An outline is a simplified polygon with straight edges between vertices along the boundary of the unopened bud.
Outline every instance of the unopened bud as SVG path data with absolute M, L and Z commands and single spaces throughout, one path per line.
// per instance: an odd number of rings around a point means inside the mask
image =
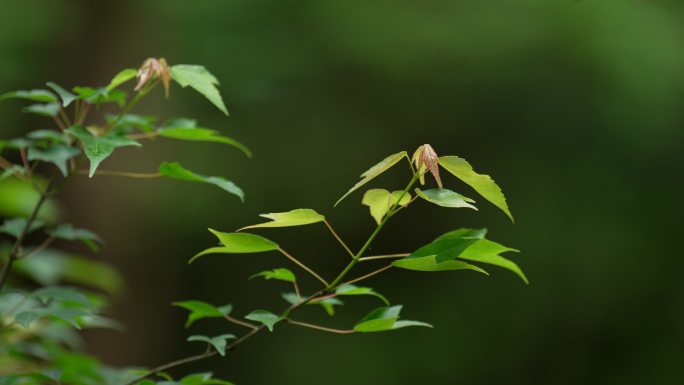
M 414 161 L 419 172 L 421 171 L 421 167 L 425 164 L 425 167 L 433 176 L 437 183 L 439 188 L 442 188 L 442 184 L 439 173 L 439 158 L 433 148 L 428 144 L 424 144 L 418 148 L 414 157 Z
M 163 58 L 155 59 L 157 58 L 148 58 L 143 63 L 139 69 L 137 75 L 138 82 L 134 90 L 139 92 L 146 84 L 155 79 L 160 79 L 164 87 L 165 93 L 165 97 L 169 95 L 171 79 L 171 75 L 169 67 L 165 59 Z

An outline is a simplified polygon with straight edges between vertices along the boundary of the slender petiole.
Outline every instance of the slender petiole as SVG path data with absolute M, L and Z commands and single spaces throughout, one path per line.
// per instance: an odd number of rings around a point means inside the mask
M 109 176 L 116 176 L 136 178 L 158 178 L 164 176 L 160 173 L 141 173 L 127 172 L 115 171 L 103 170 L 99 170 L 94 174 L 98 175 Z M 86 170 L 78 170 L 77 173 L 81 175 L 88 175 L 90 171 Z
M 352 260 L 355 256 L 353 252 L 351 250 L 341 238 L 337 233 L 329 222 L 329 221 L 325 220 L 322 222 L 324 222 L 326 226 L 332 234 L 343 247 L 352 258 Z
M 324 331 L 337 334 L 351 334 L 355 332 L 354 330 L 350 329 L 339 329 L 331 328 L 313 324 L 297 321 L 287 318 L 287 322 L 291 324 L 300 326 L 317 330 Z
M 405 257 L 411 255 L 408 253 L 399 253 L 395 254 L 382 255 L 363 257 L 359 258 L 359 262 L 366 261 L 374 260 L 389 259 L 393 259 Z
M 394 266 L 391 264 L 379 269 L 357 278 L 353 279 L 342 284 L 339 286 L 346 285 L 356 283 L 383 272 L 389 269 Z
M 294 287 L 295 293 L 298 299 L 302 297 L 301 296 L 299 288 L 297 283 L 295 282 L 297 281 L 294 281 L 292 282 Z
M 314 271 L 308 267 L 291 255 L 281 248 L 278 248 L 279 253 L 280 252 L 289 259 L 296 264 L 313 276 L 325 285 L 328 286 L 328 282 L 319 275 Z
M 228 321 L 235 324 L 255 330 L 259 327 L 255 325 L 235 318 L 225 314 L 224 318 Z

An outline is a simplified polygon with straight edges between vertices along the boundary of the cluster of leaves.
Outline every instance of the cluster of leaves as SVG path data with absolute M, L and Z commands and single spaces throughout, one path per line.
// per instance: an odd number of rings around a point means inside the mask
M 163 162 L 155 173 L 141 173 L 101 170 L 102 163 L 122 147 L 142 147 L 142 141 L 159 137 L 187 141 L 218 143 L 234 147 L 251 157 L 249 149 L 241 143 L 214 130 L 199 126 L 194 119 L 172 118 L 159 123 L 156 116 L 135 114 L 131 112 L 140 100 L 162 83 L 168 97 L 172 82 L 196 90 L 227 116 L 228 112 L 217 88 L 218 81 L 208 70 L 198 65 L 168 65 L 164 59 L 147 59 L 139 69 L 124 69 L 103 87 L 74 87 L 69 90 L 49 81 L 46 89 L 23 90 L 1 94 L 0 100 L 19 99 L 33 102 L 22 111 L 52 119 L 56 128 L 30 131 L 22 137 L 0 141 L 0 195 L 14 203 L 8 207 L 0 207 L 0 213 L 4 218 L 0 225 L 0 385 L 68 384 L 72 385 L 123 384 L 141 375 L 146 370 L 109 368 L 91 356 L 81 353 L 82 343 L 78 330 L 89 328 L 121 329 L 117 322 L 104 316 L 108 303 L 121 292 L 123 279 L 106 263 L 58 249 L 55 245 L 72 249 L 68 242 L 81 242 L 89 253 L 96 252 L 103 242 L 95 232 L 60 222 L 61 212 L 53 200 L 71 178 L 80 175 L 108 175 L 151 178 L 162 177 L 214 185 L 242 199 L 244 195 L 241 189 L 227 178 L 198 174 L 175 162 Z M 205 384 L 231 384 L 204 373 L 189 375 L 175 382 L 168 374 L 158 373 L 164 384 L 200 385 Z M 123 88 L 136 77 L 137 82 L 132 98 Z M 213 345 L 220 349 L 221 340 L 213 339 Z M 119 109 L 117 114 L 103 113 Z M 87 160 L 89 167 L 81 168 Z

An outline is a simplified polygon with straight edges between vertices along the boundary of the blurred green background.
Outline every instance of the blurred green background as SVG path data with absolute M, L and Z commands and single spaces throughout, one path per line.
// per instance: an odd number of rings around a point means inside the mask
M 532 282 L 526 287 L 513 274 L 492 268 L 489 278 L 468 271 L 424 274 L 395 270 L 368 283 L 404 307 L 404 317 L 434 323 L 436 330 L 416 328 L 386 334 L 337 336 L 282 325 L 275 334 L 259 336 L 233 354 L 179 370 L 210 370 L 239 384 L 681 384 L 684 358 L 684 259 L 675 242 L 682 230 L 682 164 L 684 112 L 684 4 L 678 1 L 535 1 L 531 0 L 385 1 L 89 1 L 3 0 L 0 6 L 0 91 L 41 87 L 49 79 L 65 86 L 105 84 L 122 67 L 137 67 L 147 56 L 164 57 L 172 64 L 202 63 L 222 81 L 221 90 L 232 115 L 227 119 L 196 93 L 175 87 L 169 100 L 151 96 L 138 111 L 155 111 L 163 117 L 188 116 L 247 143 L 256 155 L 251 161 L 225 146 L 162 141 L 146 144 L 145 152 L 125 148 L 104 163 L 103 168 L 148 172 L 164 160 L 176 160 L 204 174 L 228 176 L 247 191 L 246 204 L 213 187 L 164 180 L 80 179 L 67 189 L 64 201 L 71 223 L 100 232 L 108 242 L 99 256 L 119 267 L 129 286 L 110 311 L 128 328 L 123 334 L 102 330 L 88 333 L 88 350 L 110 365 L 153 365 L 197 352 L 182 326 L 185 312 L 169 305 L 174 300 L 199 299 L 218 304 L 233 302 L 238 316 L 258 307 L 275 310 L 285 305 L 279 297 L 284 285 L 246 280 L 255 271 L 288 265 L 280 255 L 213 256 L 187 267 L 187 257 L 215 242 L 207 227 L 228 231 L 260 221 L 255 214 L 304 207 L 324 212 L 355 248 L 361 245 L 374 226 L 359 192 L 333 210 L 332 203 L 355 182 L 361 172 L 390 153 L 430 142 L 439 154 L 465 156 L 479 171 L 492 174 L 507 194 L 516 224 L 482 200 L 479 211 L 441 209 L 421 203 L 398 217 L 372 247 L 373 253 L 410 251 L 442 233 L 461 226 L 489 227 L 491 238 L 522 250 L 516 258 Z M 321 225 L 297 229 L 262 231 L 329 277 L 346 263 L 345 256 Z M 373 299 L 351 300 L 331 322 L 317 309 L 307 309 L 300 318 L 346 328 L 377 304 Z M 0 103 L 0 131 L 8 139 L 50 122 L 16 113 L 19 103 Z M 377 180 L 374 187 L 401 188 L 407 174 L 397 169 Z M 194 331 L 213 333 L 236 329 L 220 322 L 202 321 Z M 444 174 L 446 183 L 475 198 L 475 193 Z M 316 281 L 304 281 L 305 289 L 314 290 Z

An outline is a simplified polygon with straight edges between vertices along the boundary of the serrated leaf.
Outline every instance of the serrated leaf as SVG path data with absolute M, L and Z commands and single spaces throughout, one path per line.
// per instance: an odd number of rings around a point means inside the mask
M 334 292 L 339 296 L 363 295 L 367 295 L 374 296 L 382 300 L 385 304 L 389 306 L 390 304 L 386 297 L 379 293 L 375 292 L 372 288 L 366 287 L 359 287 L 351 284 L 347 284 L 339 287 Z
M 204 255 L 220 253 L 234 254 L 243 253 L 255 253 L 276 250 L 279 248 L 278 244 L 258 235 L 247 233 L 227 233 L 209 229 L 219 240 L 223 246 L 219 247 L 213 247 L 205 250 L 197 254 L 190 259 L 188 263 L 191 263 L 198 258 Z
M 244 193 L 239 187 L 232 182 L 222 177 L 200 175 L 186 169 L 177 162 L 163 162 L 159 168 L 159 173 L 167 177 L 175 179 L 196 182 L 211 184 L 216 186 L 240 198 L 241 201 L 244 201 Z
M 54 117 L 58 114 L 61 107 L 59 103 L 53 102 L 55 103 L 38 104 L 34 104 L 29 106 L 22 109 L 23 112 L 31 113 L 47 117 Z
M 485 239 L 480 239 L 480 240 L 463 251 L 458 257 L 459 259 L 463 259 L 471 261 L 484 263 L 501 267 L 510 270 L 516 274 L 528 285 L 529 281 L 517 264 L 499 255 L 500 254 L 506 252 L 519 252 L 518 250 L 504 246 L 495 242 Z
M 56 92 L 62 100 L 62 106 L 65 108 L 74 101 L 77 97 L 76 95 L 66 90 L 57 84 L 53 82 L 48 82 L 46 85 Z
M 225 334 L 213 337 L 209 337 L 201 335 L 195 335 L 188 337 L 187 341 L 197 341 L 206 342 L 210 344 L 221 356 L 225 356 L 225 351 L 227 344 L 227 339 L 236 339 L 236 336 L 229 334 Z
M 90 166 L 89 177 L 93 176 L 101 162 L 107 158 L 118 148 L 128 146 L 141 146 L 141 144 L 133 140 L 118 136 L 95 136 L 83 126 L 73 126 L 66 130 L 66 131 L 81 141 L 86 155 L 90 161 Z
M 185 328 L 189 327 L 196 321 L 205 318 L 223 318 L 231 313 L 232 309 L 232 305 L 228 304 L 221 307 L 217 307 L 206 302 L 193 300 L 189 300 L 187 301 L 181 301 L 171 303 L 175 306 L 181 307 L 189 311 L 187 320 L 185 324 Z
M 366 171 L 361 175 L 362 180 L 358 182 L 337 201 L 333 206 L 336 206 L 345 198 L 350 194 L 376 177 L 386 171 L 400 161 L 402 158 L 407 157 L 407 151 L 402 151 L 391 155 L 387 157 Z
M 378 332 L 392 330 L 410 326 L 416 326 L 433 327 L 429 324 L 418 321 L 399 321 L 399 315 L 402 308 L 401 304 L 396 306 L 376 308 L 368 314 L 354 326 L 354 331 L 359 332 Z
M 325 220 L 324 216 L 311 209 L 306 209 L 302 208 L 284 212 L 261 214 L 259 216 L 272 220 L 269 222 L 247 226 L 240 229 L 241 230 L 253 228 L 261 228 L 284 227 L 299 226 L 317 223 Z
M 462 261 L 452 260 L 448 260 L 437 264 L 434 254 L 429 256 L 414 258 L 405 258 L 392 262 L 393 266 L 409 270 L 428 272 L 458 270 L 473 270 L 484 274 L 489 275 L 486 271 L 477 266 Z
M 410 193 L 405 193 L 402 191 L 395 191 L 391 193 L 387 190 L 381 189 L 371 189 L 366 192 L 363 197 L 362 202 L 363 205 L 369 206 L 370 212 L 377 224 L 379 224 L 393 205 L 397 204 L 401 206 L 405 206 L 409 204 L 411 197 Z
M 189 86 L 207 98 L 213 104 L 226 115 L 228 115 L 228 111 L 216 86 L 219 85 L 219 81 L 204 67 L 199 65 L 181 65 L 170 66 L 171 77 L 180 85 L 185 88 Z
M 116 88 L 120 85 L 123 84 L 136 77 L 137 71 L 136 69 L 128 68 L 121 71 L 115 75 L 107 86 L 106 89 L 110 91 Z
M 282 320 L 283 318 L 265 310 L 255 310 L 245 316 L 246 319 L 262 323 L 269 329 L 272 333 L 274 325 Z
M 296 282 L 296 277 L 293 272 L 287 269 L 283 268 L 277 268 L 277 269 L 262 271 L 251 276 L 250 279 L 257 277 L 262 277 L 268 280 L 274 279 L 292 283 Z
M 503 211 L 513 221 L 515 221 L 508 207 L 504 194 L 500 188 L 489 175 L 479 174 L 473 170 L 472 166 L 464 159 L 457 156 L 444 156 L 439 158 L 439 165 L 477 191 L 480 195 Z
M 42 148 L 32 147 L 28 149 L 27 156 L 28 160 L 31 161 L 38 160 L 54 164 L 65 177 L 68 174 L 67 165 L 68 160 L 80 154 L 80 150 L 77 148 L 61 144 L 56 145 L 53 145 L 46 148 Z
M 17 239 L 21 234 L 27 223 L 27 219 L 19 217 L 16 218 L 6 219 L 0 227 L 0 233 L 4 233 L 12 236 Z M 27 234 L 29 234 L 42 227 L 43 227 L 42 221 L 34 220 L 31 224 L 27 230 Z
M 72 224 L 67 223 L 59 225 L 57 228 L 48 231 L 48 234 L 54 237 L 71 241 L 79 240 L 80 241 L 93 250 L 97 249 L 95 242 L 102 243 L 102 239 L 92 231 L 85 229 L 74 228 Z
M 56 102 L 58 99 L 54 94 L 47 90 L 37 89 L 32 90 L 21 90 L 10 92 L 0 95 L 0 101 L 8 99 L 22 99 L 29 100 L 37 102 Z
M 448 189 L 431 189 L 423 191 L 416 187 L 415 191 L 418 196 L 427 201 L 442 207 L 457 208 L 470 208 L 476 210 L 478 209 L 469 203 L 475 203 L 475 201 Z
M 252 154 L 248 147 L 234 139 L 229 137 L 220 135 L 217 131 L 205 128 L 185 127 L 165 127 L 165 128 L 158 130 L 159 136 L 174 139 L 190 141 L 210 142 L 226 144 L 237 148 L 243 152 L 246 156 L 251 158 Z

